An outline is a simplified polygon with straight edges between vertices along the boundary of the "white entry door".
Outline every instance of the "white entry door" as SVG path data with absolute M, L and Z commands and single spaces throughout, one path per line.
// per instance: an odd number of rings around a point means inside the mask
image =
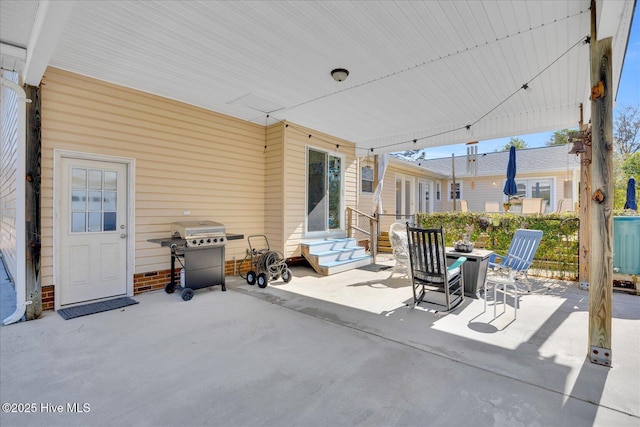
M 127 294 L 127 237 L 128 233 L 127 214 L 127 164 L 62 157 L 60 165 L 60 261 L 59 300 L 61 306 Z

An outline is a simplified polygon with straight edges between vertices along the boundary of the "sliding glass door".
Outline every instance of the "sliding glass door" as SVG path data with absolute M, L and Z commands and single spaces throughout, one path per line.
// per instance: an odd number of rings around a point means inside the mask
M 343 224 L 343 158 L 319 150 L 309 148 L 307 152 L 307 233 L 319 233 L 343 230 Z

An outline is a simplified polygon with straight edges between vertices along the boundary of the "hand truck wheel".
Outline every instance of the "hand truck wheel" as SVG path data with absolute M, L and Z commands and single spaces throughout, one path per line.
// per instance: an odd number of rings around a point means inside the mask
M 252 270 L 248 272 L 246 278 L 248 284 L 250 285 L 254 285 L 256 282 L 256 280 L 257 276 L 255 271 Z
M 267 277 L 265 273 L 260 273 L 259 275 L 258 273 L 257 280 L 258 286 L 261 288 L 265 288 L 267 285 L 268 281 Z
M 282 278 L 285 283 L 287 283 L 291 280 L 292 276 L 292 273 L 290 269 L 288 268 L 286 268 L 282 271 L 281 276 Z

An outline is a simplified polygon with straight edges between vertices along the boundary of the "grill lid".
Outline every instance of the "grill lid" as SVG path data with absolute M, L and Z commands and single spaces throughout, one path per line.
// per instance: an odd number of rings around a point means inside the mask
M 180 238 L 186 239 L 192 236 L 223 235 L 225 234 L 225 227 L 223 224 L 213 221 L 203 220 L 201 221 L 191 221 L 175 222 L 171 224 L 171 235 L 176 237 L 176 233 Z

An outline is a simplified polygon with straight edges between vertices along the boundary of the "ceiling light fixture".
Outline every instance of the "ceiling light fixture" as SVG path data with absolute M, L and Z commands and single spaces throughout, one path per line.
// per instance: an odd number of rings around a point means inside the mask
M 350 72 L 346 69 L 342 68 L 338 68 L 331 71 L 331 76 L 332 76 L 334 80 L 339 82 L 343 81 L 348 77 L 349 73 Z

